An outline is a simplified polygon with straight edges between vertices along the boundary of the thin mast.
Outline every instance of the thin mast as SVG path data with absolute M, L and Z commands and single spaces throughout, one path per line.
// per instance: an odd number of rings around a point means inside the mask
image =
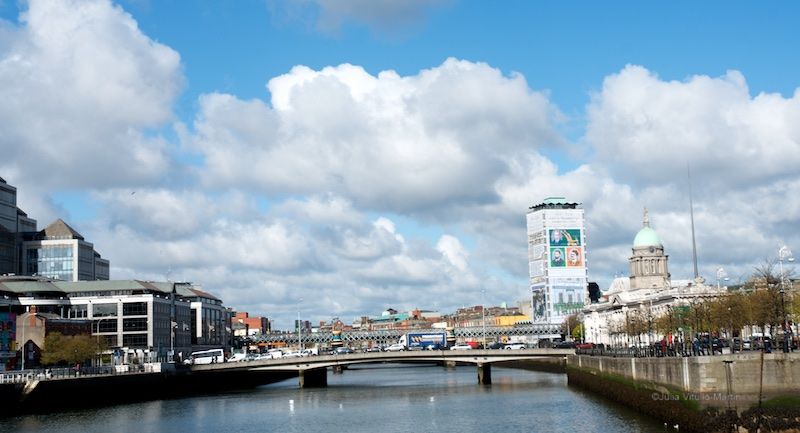
M 696 279 L 699 277 L 697 257 L 696 243 L 695 236 L 695 229 L 693 211 L 692 187 L 691 178 L 691 173 L 689 164 L 687 162 L 687 172 L 689 188 L 690 214 L 693 255 L 694 278 Z

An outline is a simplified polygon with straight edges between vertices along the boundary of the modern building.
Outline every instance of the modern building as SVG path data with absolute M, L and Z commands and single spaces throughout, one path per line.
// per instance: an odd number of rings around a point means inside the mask
M 539 204 L 530 207 L 527 217 L 528 251 L 531 298 L 531 321 L 536 324 L 561 325 L 570 314 L 578 313 L 583 307 L 587 298 L 587 265 L 584 210 L 579 203 L 571 203 L 562 197 L 549 197 Z
M 668 259 L 659 236 L 651 226 L 648 213 L 645 208 L 643 220 L 643 226 L 635 236 L 629 261 L 630 276 L 616 278 L 598 302 L 587 304 L 582 310 L 586 341 L 611 345 L 627 343 L 625 324 L 633 314 L 652 322 L 657 318 L 688 307 L 696 303 L 714 299 L 727 293 L 726 286 L 707 285 L 702 277 L 692 280 L 672 281 L 668 268 Z M 649 343 L 662 338 L 650 328 L 640 340 Z
M 66 282 L 39 277 L 12 276 L 0 278 L 0 310 L 7 310 L 9 315 L 24 315 L 34 307 L 39 315 L 46 314 L 51 318 L 91 321 L 91 334 L 103 339 L 109 348 L 117 348 L 125 357 L 121 362 L 168 360 L 170 354 L 182 352 L 185 358 L 192 351 L 210 348 L 228 348 L 230 339 L 225 308 L 220 300 L 189 283 L 151 282 L 134 280 Z M 16 346 L 11 350 L 18 350 L 27 330 L 18 323 L 15 332 Z
M 16 188 L 10 185 L 2 178 L 0 178 L 0 275 L 18 273 L 20 266 L 20 253 L 19 249 L 22 234 L 28 232 L 35 232 L 37 224 L 36 220 L 29 218 L 26 213 L 17 207 L 17 192 Z
M 110 263 L 94 250 L 94 246 L 81 235 L 61 219 L 58 219 L 42 230 L 31 235 L 27 235 L 22 243 L 22 275 L 33 275 L 66 281 L 80 281 L 109 280 Z

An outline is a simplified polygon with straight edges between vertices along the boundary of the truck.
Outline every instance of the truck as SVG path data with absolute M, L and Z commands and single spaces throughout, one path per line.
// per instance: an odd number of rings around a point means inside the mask
M 440 350 L 446 348 L 446 336 L 445 332 L 439 332 L 434 331 L 430 332 L 410 332 L 401 336 L 398 343 L 405 346 L 407 350 L 421 350 L 425 349 L 430 350 Z

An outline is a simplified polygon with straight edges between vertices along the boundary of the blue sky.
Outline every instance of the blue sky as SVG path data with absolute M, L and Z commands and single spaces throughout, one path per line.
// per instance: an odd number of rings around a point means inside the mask
M 210 1 L 0 1 L 0 132 L 0 175 L 19 190 L 19 205 L 43 225 L 58 217 L 66 218 L 111 261 L 113 278 L 163 279 L 166 271 L 201 284 L 236 307 L 290 322 L 299 296 L 310 319 L 378 314 L 385 308 L 449 308 L 480 303 L 480 288 L 486 288 L 489 302 L 512 304 L 527 297 L 524 214 L 527 207 L 550 195 L 564 195 L 584 203 L 587 210 L 589 278 L 606 286 L 626 262 L 645 205 L 666 246 L 674 278 L 688 278 L 691 272 L 685 167 L 691 161 L 696 180 L 695 197 L 701 267 L 705 276 L 724 266 L 735 279 L 743 279 L 782 242 L 799 247 L 797 202 L 800 115 L 797 2 L 533 2 L 312 0 Z M 763 208 L 782 210 L 764 217 Z

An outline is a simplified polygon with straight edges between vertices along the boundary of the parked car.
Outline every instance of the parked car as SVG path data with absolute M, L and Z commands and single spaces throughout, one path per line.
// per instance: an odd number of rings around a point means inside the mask
M 339 347 L 335 349 L 334 353 L 337 355 L 351 354 L 355 352 L 350 348 L 348 347 Z
M 574 341 L 561 341 L 557 343 L 556 343 L 554 347 L 556 348 L 567 349 L 572 349 L 576 347 L 576 345 Z
M 498 342 L 494 342 L 488 345 L 488 349 L 502 349 L 506 346 L 502 343 Z
M 472 346 L 468 344 L 464 343 L 460 343 L 451 347 L 450 350 L 472 350 Z
M 385 350 L 388 352 L 405 351 L 406 349 L 404 345 L 400 343 L 396 343 L 389 346 L 387 346 Z
M 507 344 L 505 347 L 506 350 L 516 350 L 525 349 L 526 347 L 527 346 L 523 343 L 510 343 L 512 344 Z

